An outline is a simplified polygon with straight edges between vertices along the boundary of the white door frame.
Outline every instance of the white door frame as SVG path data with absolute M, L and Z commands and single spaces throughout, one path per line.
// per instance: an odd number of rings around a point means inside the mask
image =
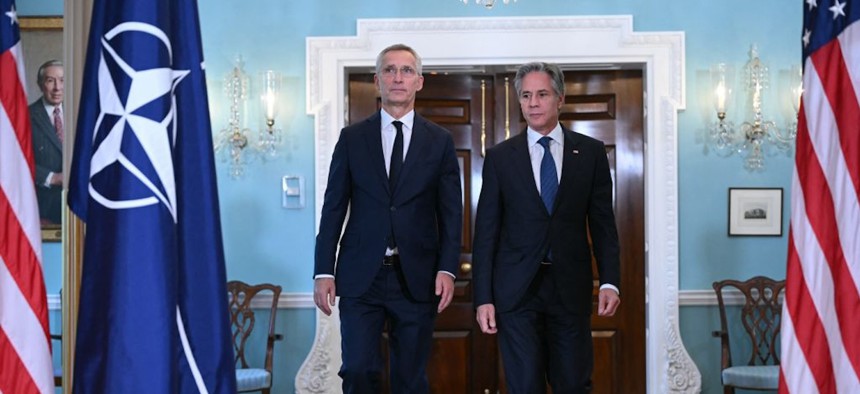
M 515 65 L 538 60 L 561 64 L 606 65 L 635 65 L 643 68 L 645 92 L 645 187 L 646 313 L 646 360 L 647 392 L 652 393 L 701 392 L 701 375 L 684 347 L 679 333 L 678 286 L 678 236 L 677 113 L 685 108 L 685 38 L 683 32 L 634 32 L 632 15 L 620 16 L 378 19 L 360 19 L 357 23 L 357 35 L 352 37 L 308 37 L 306 50 L 307 88 L 307 112 L 314 117 L 315 149 L 315 207 L 318 227 L 332 152 L 345 118 L 346 108 L 346 69 L 352 67 L 373 67 L 379 51 L 392 44 L 403 43 L 415 48 L 422 57 L 423 65 L 446 66 Z M 340 380 L 337 374 L 340 364 L 340 344 L 339 321 L 336 313 L 329 317 L 317 311 L 317 330 L 314 345 L 296 377 L 297 393 L 340 393 Z

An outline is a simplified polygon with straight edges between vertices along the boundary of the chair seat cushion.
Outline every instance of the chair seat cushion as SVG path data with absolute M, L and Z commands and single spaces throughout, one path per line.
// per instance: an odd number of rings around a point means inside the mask
M 727 368 L 722 371 L 722 381 L 724 386 L 732 386 L 753 389 L 778 389 L 779 371 L 779 366 L 765 365 L 767 366 L 736 366 Z
M 241 392 L 244 391 L 252 391 L 271 387 L 271 374 L 263 368 L 248 368 L 246 369 L 236 369 L 237 391 Z

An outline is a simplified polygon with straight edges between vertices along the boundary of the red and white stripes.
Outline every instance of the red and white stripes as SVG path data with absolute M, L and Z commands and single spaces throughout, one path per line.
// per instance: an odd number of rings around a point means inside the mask
M 821 47 L 808 57 L 803 78 L 804 93 L 799 119 L 795 168 L 791 194 L 792 209 L 787 268 L 787 286 L 783 312 L 780 393 L 848 393 L 860 386 L 860 272 L 860 100 L 860 26 L 855 23 L 844 30 L 838 38 Z
M 53 393 L 52 367 L 46 295 L 41 263 L 41 245 L 39 216 L 33 178 L 33 159 L 31 130 L 26 98 L 23 88 L 24 73 L 18 44 L 0 54 L 0 153 L 0 393 Z

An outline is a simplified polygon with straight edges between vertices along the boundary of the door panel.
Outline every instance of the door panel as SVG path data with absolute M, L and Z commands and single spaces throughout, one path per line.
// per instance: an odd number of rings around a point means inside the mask
M 644 259 L 643 96 L 642 73 L 638 70 L 614 70 L 610 71 L 566 71 L 566 96 L 560 120 L 567 127 L 605 142 L 615 185 L 613 197 L 622 252 L 621 306 L 616 316 L 609 318 L 593 317 L 592 324 L 595 350 L 594 393 L 637 393 L 645 390 Z M 498 71 L 474 75 L 425 75 L 424 89 L 417 94 L 416 112 L 445 127 L 452 132 L 463 173 L 464 199 L 464 231 L 460 270 L 455 286 L 455 296 L 451 306 L 437 318 L 432 357 L 428 371 L 432 393 L 505 393 L 502 364 L 494 336 L 482 334 L 475 321 L 471 279 L 471 240 L 475 211 L 481 186 L 480 176 L 484 151 L 497 142 L 521 132 L 526 127 L 513 86 L 513 74 L 503 72 L 501 66 Z M 349 121 L 358 121 L 378 110 L 380 103 L 371 74 L 352 74 L 349 78 Z M 596 309 L 598 281 L 595 276 L 594 300 Z
M 642 74 L 641 70 L 612 70 L 614 71 L 565 72 L 566 98 L 560 117 L 562 124 L 576 131 L 601 140 L 605 143 L 614 184 L 613 199 L 621 249 L 621 305 L 616 315 L 610 318 L 592 315 L 592 334 L 595 345 L 595 371 L 593 375 L 594 393 L 630 393 L 645 392 L 645 342 L 644 231 L 643 120 L 643 95 Z M 597 308 L 598 279 L 596 267 L 593 267 L 595 288 L 593 301 L 595 312 Z

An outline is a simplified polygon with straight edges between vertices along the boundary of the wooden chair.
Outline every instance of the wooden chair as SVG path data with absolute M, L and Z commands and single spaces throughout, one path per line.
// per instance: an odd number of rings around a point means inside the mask
M 736 388 L 758 390 L 774 390 L 778 389 L 779 369 L 779 358 L 778 351 L 780 344 L 779 340 L 782 306 L 780 297 L 785 287 L 785 280 L 778 281 L 762 276 L 757 276 L 745 281 L 729 280 L 714 282 L 713 287 L 716 293 L 719 307 L 721 330 L 713 332 L 713 336 L 721 338 L 721 377 L 725 394 L 732 394 Z M 745 330 L 734 330 L 735 334 L 743 333 L 751 348 L 748 360 L 742 365 L 733 365 L 730 344 L 729 327 L 739 326 L 736 319 L 733 325 L 727 316 L 727 312 L 735 317 L 734 308 L 730 306 L 728 312 L 724 299 L 724 291 L 732 288 L 739 290 L 745 301 L 736 315 Z M 736 345 L 747 341 L 735 341 Z
M 275 341 L 283 339 L 282 335 L 274 333 L 278 302 L 282 287 L 270 284 L 250 285 L 240 281 L 231 281 L 227 283 L 228 297 L 228 307 L 231 321 L 232 339 L 234 349 L 236 366 L 237 392 L 259 391 L 265 394 L 269 394 L 271 389 L 273 380 L 272 369 L 272 363 Z M 258 294 L 271 292 L 271 303 L 268 307 L 269 311 L 268 332 L 266 339 L 266 350 L 263 368 L 251 368 L 246 359 L 246 347 L 248 339 L 253 331 L 256 323 L 255 314 L 252 308 L 252 301 Z

